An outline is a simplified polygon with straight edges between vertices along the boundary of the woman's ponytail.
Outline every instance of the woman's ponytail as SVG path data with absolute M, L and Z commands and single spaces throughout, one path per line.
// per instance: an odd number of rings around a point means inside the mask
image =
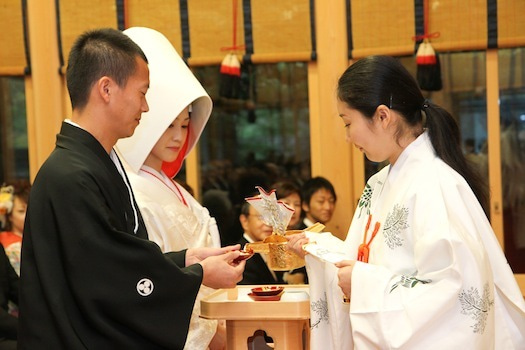
M 438 157 L 463 176 L 472 189 L 478 200 L 488 216 L 488 211 L 489 197 L 486 182 L 477 169 L 467 160 L 462 151 L 460 142 L 461 140 L 460 131 L 457 123 L 449 112 L 437 105 L 430 103 L 426 99 L 421 109 L 426 118 L 426 125 L 430 139 Z

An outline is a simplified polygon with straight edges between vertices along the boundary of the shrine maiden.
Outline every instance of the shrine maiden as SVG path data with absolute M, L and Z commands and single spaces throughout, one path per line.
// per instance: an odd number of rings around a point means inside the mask
M 306 256 L 311 289 L 312 349 L 525 349 L 525 303 L 515 279 L 481 205 L 487 200 L 485 187 L 479 176 L 467 163 L 460 147 L 460 133 L 456 122 L 448 112 L 424 98 L 416 82 L 395 58 L 376 56 L 359 60 L 345 71 L 338 82 L 338 111 L 346 129 L 346 137 L 373 162 L 389 161 L 389 165 L 368 180 L 356 210 L 343 248 L 350 258 L 334 264 L 322 262 L 311 255 Z M 298 237 L 288 242 L 297 252 L 305 242 L 305 238 Z M 343 298 L 351 301 L 344 304 Z

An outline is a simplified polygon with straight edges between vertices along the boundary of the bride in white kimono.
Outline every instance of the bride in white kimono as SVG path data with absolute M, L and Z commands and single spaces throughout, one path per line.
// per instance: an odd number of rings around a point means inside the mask
M 515 279 L 481 205 L 488 197 L 482 180 L 468 165 L 461 151 L 459 129 L 451 114 L 424 98 L 416 82 L 401 64 L 392 57 L 375 56 L 362 59 L 350 66 L 341 77 L 338 84 L 338 110 L 346 129 L 346 138 L 362 151 L 370 161 L 380 162 L 388 160 L 390 164 L 370 178 L 359 201 L 345 242 L 338 247 L 334 237 L 322 238 L 317 242 L 344 255 L 344 259 L 334 264 L 319 259 L 311 254 L 306 256 L 310 287 L 311 313 L 311 349 L 525 349 L 525 303 Z M 304 235 L 290 238 L 289 247 L 298 253 L 313 235 Z
M 197 142 L 212 111 L 212 101 L 204 89 L 177 53 L 166 37 L 160 33 L 148 28 L 133 27 L 123 31 L 127 35 L 141 47 L 148 60 L 150 72 L 150 87 L 147 93 L 149 111 L 143 115 L 133 136 L 119 141 L 117 145 L 117 149 L 123 160 L 147 229 L 150 240 L 158 244 L 163 252 L 177 251 L 194 247 L 220 247 L 220 239 L 215 219 L 210 216 L 208 211 L 186 190 L 171 179 L 180 169 L 184 159 Z M 199 318 L 200 310 L 200 299 L 214 290 L 202 285 L 194 307 L 185 349 L 212 349 L 224 347 L 225 327 L 218 327 L 217 321 Z

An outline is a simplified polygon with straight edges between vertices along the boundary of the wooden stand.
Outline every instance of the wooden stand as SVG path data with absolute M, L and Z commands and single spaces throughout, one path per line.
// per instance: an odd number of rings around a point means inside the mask
M 259 349 L 265 347 L 257 347 L 255 342 L 251 342 L 249 347 L 249 339 L 254 339 L 258 330 L 264 331 L 268 337 L 273 338 L 273 348 L 278 349 L 302 350 L 309 349 L 310 311 L 308 291 L 308 286 L 302 285 L 286 285 L 280 301 L 253 301 L 248 295 L 254 286 L 239 286 L 234 289 L 226 290 L 220 290 L 201 300 L 201 317 L 211 319 L 225 319 L 227 332 L 227 350 L 234 350 L 246 349 L 251 350 Z

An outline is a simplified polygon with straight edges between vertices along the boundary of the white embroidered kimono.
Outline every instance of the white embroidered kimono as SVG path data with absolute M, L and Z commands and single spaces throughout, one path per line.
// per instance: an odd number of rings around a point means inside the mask
M 482 208 L 465 180 L 435 155 L 428 136 L 425 132 L 405 149 L 393 167 L 388 166 L 369 179 L 361 197 L 343 248 L 350 259 L 356 260 L 358 247 L 362 243 L 368 216 L 372 215 L 370 231 L 378 221 L 381 225 L 377 235 L 370 245 L 369 263 L 357 262 L 353 268 L 351 300 L 350 305 L 342 303 L 342 291 L 338 286 L 337 267 L 310 255 L 306 257 L 310 286 L 311 314 L 311 349 L 525 349 L 525 303 L 517 284 Z M 373 232 L 367 232 L 367 243 Z
M 177 251 L 195 247 L 220 247 L 219 233 L 215 219 L 209 215 L 208 209 L 204 207 L 189 193 L 181 186 L 172 181 L 163 173 L 158 173 L 153 169 L 144 165 L 139 174 L 128 173 L 129 178 L 146 225 L 149 239 L 158 244 L 163 252 Z M 183 197 L 187 205 L 183 203 L 179 196 Z
M 167 39 L 161 34 L 149 28 L 133 27 L 123 32 L 140 46 L 148 58 L 150 73 L 150 87 L 146 95 L 149 111 L 143 114 L 140 123 L 132 137 L 118 140 L 116 148 L 123 161 L 148 232 L 148 238 L 158 244 L 163 252 L 176 251 L 196 247 L 214 246 L 220 247 L 219 235 L 215 219 L 210 217 L 208 210 L 200 205 L 183 187 L 174 183 L 171 179 L 179 170 L 184 159 L 197 142 L 211 113 L 212 103 L 209 96 Z M 146 159 L 160 138 L 177 116 L 191 104 L 191 113 L 186 146 L 180 151 L 187 150 L 175 162 L 166 164 L 171 174 L 160 172 L 144 165 Z M 200 300 L 214 290 L 202 285 L 194 305 L 187 339 L 184 349 L 198 350 L 207 348 L 217 329 L 217 321 L 200 318 Z M 174 330 L 178 326 L 173 324 Z

